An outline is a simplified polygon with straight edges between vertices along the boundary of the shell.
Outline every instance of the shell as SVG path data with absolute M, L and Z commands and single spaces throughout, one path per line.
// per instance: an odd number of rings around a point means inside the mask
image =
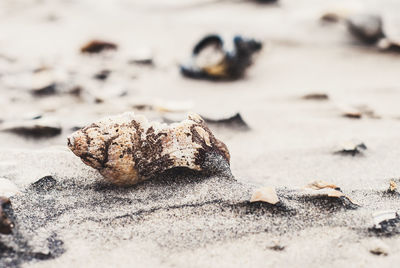
M 347 22 L 348 30 L 358 39 L 363 42 L 367 44 L 373 44 L 385 36 L 383 32 L 383 24 L 382 19 L 380 16 L 369 14 L 355 14 L 347 18 Z
M 252 195 L 250 202 L 265 202 L 273 205 L 278 203 L 279 201 L 279 199 L 276 193 L 276 191 L 274 187 L 261 187 L 263 188 L 256 189 Z
M 189 114 L 187 120 L 169 125 L 156 122 L 149 122 L 146 117 L 129 112 L 119 115 L 105 118 L 73 133 L 68 139 L 68 145 L 72 152 L 79 157 L 86 164 L 98 170 L 106 180 L 118 185 L 132 185 L 147 179 L 156 174 L 175 167 L 185 167 L 193 170 L 206 171 L 216 169 L 209 166 L 208 157 L 212 156 L 222 162 L 212 164 L 229 166 L 230 156 L 226 145 L 215 138 L 201 117 L 196 114 Z
M 186 77 L 197 79 L 222 80 L 234 80 L 243 77 L 247 68 L 253 63 L 253 55 L 262 49 L 262 43 L 253 39 L 244 38 L 240 35 L 233 38 L 231 46 L 224 45 L 224 40 L 218 35 L 213 34 L 206 36 L 197 43 L 192 52 L 192 55 L 188 63 L 180 66 L 181 72 Z
M 388 191 L 390 193 L 395 193 L 397 190 L 397 185 L 395 181 L 394 180 L 390 180 L 390 183 Z
M 324 196 L 338 198 L 343 198 L 349 201 L 352 205 L 359 206 L 359 204 L 355 202 L 341 191 L 340 187 L 336 186 L 335 184 L 323 181 L 319 180 L 321 181 L 315 181 L 310 183 L 304 187 L 303 192 L 305 195 L 312 196 Z

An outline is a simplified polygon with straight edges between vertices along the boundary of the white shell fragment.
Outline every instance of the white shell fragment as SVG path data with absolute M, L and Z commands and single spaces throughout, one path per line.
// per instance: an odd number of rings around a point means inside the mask
M 304 192 L 306 195 L 313 196 L 324 196 L 340 198 L 345 198 L 355 205 L 359 205 L 351 199 L 342 192 L 339 187 L 331 183 L 330 183 L 323 181 L 315 181 L 310 183 L 304 187 Z
M 273 205 L 278 203 L 279 201 L 279 199 L 276 193 L 276 191 L 274 187 L 261 187 L 263 188 L 256 189 L 253 194 L 250 200 L 250 202 L 257 202 L 259 201 L 268 203 Z
M 313 196 L 321 196 L 336 197 L 338 198 L 346 196 L 343 193 L 337 190 L 330 188 L 324 188 L 322 189 L 316 190 L 306 189 L 305 192 L 310 195 Z
M 355 156 L 359 154 L 362 154 L 366 149 L 367 151 L 367 147 L 364 143 L 355 141 L 351 141 L 344 143 L 339 147 L 336 149 L 335 154 L 348 155 Z
M 54 76 L 51 71 L 47 70 L 43 71 L 41 71 L 33 75 L 32 87 L 32 91 L 31 91 L 34 96 L 40 96 L 51 95 L 56 93 L 56 84 L 54 78 Z
M 218 126 L 232 128 L 243 130 L 250 130 L 250 128 L 246 122 L 245 122 L 240 113 L 236 113 L 233 115 L 229 116 L 218 119 L 206 118 L 208 117 L 203 116 L 204 120 L 209 124 L 212 124 Z
M 133 52 L 133 53 L 130 58 L 129 63 L 136 64 L 148 65 L 152 65 L 153 63 L 153 51 L 147 48 L 143 48 L 141 49 Z
M 382 38 L 378 43 L 377 45 L 380 50 L 385 51 L 399 51 L 400 49 L 400 40 L 398 39 Z
M 385 223 L 389 221 L 399 219 L 399 214 L 394 210 L 388 210 L 384 211 L 381 211 L 374 213 L 373 218 L 374 224 L 373 228 L 376 229 L 380 229 L 384 228 Z
M 318 190 L 326 188 L 338 189 L 339 187 L 333 184 L 320 180 L 321 181 L 315 181 L 310 183 L 305 187 L 311 189 Z
M 209 166 L 208 157 L 221 160 L 216 165 L 229 166 L 229 153 L 225 144 L 215 138 L 201 117 L 196 114 L 191 114 L 182 122 L 169 125 L 156 122 L 149 122 L 146 117 L 129 112 L 119 115 L 105 118 L 73 133 L 68 139 L 68 145 L 72 152 L 81 158 L 84 163 L 98 170 L 107 180 L 118 185 L 131 185 L 147 179 L 156 174 L 175 167 L 185 167 L 193 170 L 204 171 L 216 169 Z

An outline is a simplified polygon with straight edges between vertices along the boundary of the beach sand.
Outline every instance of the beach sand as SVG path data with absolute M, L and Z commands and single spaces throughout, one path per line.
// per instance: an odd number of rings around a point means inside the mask
M 11 198 L 15 226 L 13 235 L 0 235 L 0 266 L 45 267 L 247 267 L 394 267 L 400 260 L 400 240 L 398 235 L 380 235 L 372 230 L 374 212 L 399 209 L 400 194 L 386 194 L 391 178 L 399 184 L 400 134 L 399 82 L 400 54 L 386 53 L 361 45 L 349 35 L 342 23 L 322 24 L 318 18 L 328 10 L 363 11 L 381 14 L 391 29 L 400 25 L 396 19 L 400 6 L 396 1 L 282 1 L 273 5 L 262 5 L 247 1 L 92 1 L 1 1 L 0 6 L 0 126 L 39 114 L 60 124 L 63 133 L 55 137 L 38 139 L 20 137 L 12 133 L 0 132 L 0 176 L 16 184 L 21 192 Z M 213 118 L 227 117 L 239 112 L 250 127 L 249 131 L 209 125 L 215 136 L 226 143 L 230 151 L 232 176 L 206 176 L 185 170 L 173 170 L 136 186 L 121 188 L 107 184 L 97 172 L 84 164 L 65 145 L 73 127 L 82 127 L 102 117 L 131 110 L 157 121 L 167 117 L 180 117 L 189 110 Z M 207 33 L 218 33 L 228 39 L 237 34 L 263 40 L 264 47 L 243 79 L 231 82 L 216 82 L 193 80 L 181 77 L 178 65 L 187 60 L 195 43 Z M 34 83 L 32 71 L 41 67 L 54 68 L 53 78 L 67 83 L 66 88 L 82 87 L 81 98 L 65 93 L 35 98 L 29 91 Z M 354 206 L 341 199 L 303 195 L 302 189 L 308 182 L 322 180 L 335 184 L 359 206 Z M 93 56 L 82 55 L 79 47 L 94 38 L 115 42 L 119 47 L 117 51 Z M 253 190 L 263 186 L 275 186 L 281 202 L 276 206 L 249 202 Z M 333 153 L 349 139 L 365 143 L 367 150 L 355 157 Z M 155 66 L 142 66 L 129 63 L 140 50 L 152 50 Z M 341 114 L 361 106 L 372 109 L 378 118 L 363 115 L 361 119 L 346 118 Z M 329 94 L 328 101 L 304 100 L 303 95 L 317 92 Z M 112 70 L 106 81 L 95 81 L 92 76 L 104 69 Z M 155 110 L 135 110 L 133 105 L 155 103 Z M 374 255 L 370 251 L 379 247 L 385 248 L 388 256 Z M 95 103 L 96 98 L 104 99 L 102 103 Z M 166 108 L 177 112 L 165 112 Z

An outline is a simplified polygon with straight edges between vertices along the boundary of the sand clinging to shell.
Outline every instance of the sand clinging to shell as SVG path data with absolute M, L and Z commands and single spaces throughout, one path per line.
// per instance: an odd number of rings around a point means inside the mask
M 175 167 L 184 167 L 194 170 L 203 171 L 218 170 L 219 166 L 229 167 L 229 153 L 225 144 L 214 137 L 202 118 L 196 114 L 189 114 L 187 120 L 169 125 L 156 122 L 149 122 L 146 117 L 130 112 L 102 119 L 73 133 L 68 139 L 68 145 L 74 154 L 81 158 L 84 163 L 98 170 L 106 180 L 118 185 L 131 185 L 147 179 L 156 174 Z M 217 159 L 217 161 L 209 161 L 209 159 Z

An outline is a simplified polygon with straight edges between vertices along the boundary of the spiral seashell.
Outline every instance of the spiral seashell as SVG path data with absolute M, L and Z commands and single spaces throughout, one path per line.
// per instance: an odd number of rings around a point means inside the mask
M 262 49 L 262 43 L 256 40 L 245 38 L 239 35 L 234 37 L 232 41 L 231 47 L 224 45 L 224 40 L 218 35 L 212 34 L 206 36 L 197 43 L 192 52 L 192 55 L 188 63 L 180 66 L 181 73 L 187 77 L 197 79 L 222 80 L 234 80 L 243 77 L 247 68 L 253 63 L 253 55 Z
M 147 179 L 156 174 L 175 167 L 184 167 L 199 171 L 207 171 L 210 167 L 206 160 L 208 156 L 212 155 L 224 162 L 224 166 L 229 166 L 230 155 L 225 144 L 214 137 L 202 118 L 196 114 L 189 114 L 188 118 L 179 123 L 167 124 L 155 122 L 149 122 L 146 117 L 128 112 L 123 114 L 102 119 L 73 133 L 68 139 L 68 146 L 74 154 L 81 158 L 84 163 L 98 170 L 106 180 L 118 185 L 132 185 Z

